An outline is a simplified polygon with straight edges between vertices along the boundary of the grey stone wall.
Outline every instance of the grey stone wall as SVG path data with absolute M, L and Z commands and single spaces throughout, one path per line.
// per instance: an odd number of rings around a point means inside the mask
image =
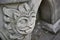
M 60 40 L 60 0 L 0 0 L 0 38 L 3 40 Z

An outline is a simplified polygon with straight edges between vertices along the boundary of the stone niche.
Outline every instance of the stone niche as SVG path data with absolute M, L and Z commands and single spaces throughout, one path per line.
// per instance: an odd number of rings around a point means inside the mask
M 42 2 L 40 6 L 38 11 L 40 16 L 41 17 L 39 17 L 41 21 L 40 21 L 42 25 L 43 30 L 44 29 L 48 29 L 46 30 L 56 33 L 59 29 L 60 31 L 60 0 L 42 0 Z

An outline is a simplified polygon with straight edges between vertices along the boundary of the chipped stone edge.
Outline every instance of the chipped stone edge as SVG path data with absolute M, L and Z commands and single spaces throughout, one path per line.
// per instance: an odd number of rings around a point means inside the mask
M 57 33 L 60 29 L 60 18 L 56 23 L 52 24 L 42 21 L 41 22 L 42 28 L 47 30 L 48 31 L 55 33 Z

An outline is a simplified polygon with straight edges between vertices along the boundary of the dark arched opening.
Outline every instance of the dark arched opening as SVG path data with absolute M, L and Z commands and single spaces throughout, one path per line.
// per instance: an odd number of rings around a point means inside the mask
M 43 0 L 41 3 L 41 4 L 38 10 L 38 19 L 41 20 L 46 21 L 44 22 L 52 23 L 51 19 L 53 10 L 52 7 L 51 2 L 48 0 Z

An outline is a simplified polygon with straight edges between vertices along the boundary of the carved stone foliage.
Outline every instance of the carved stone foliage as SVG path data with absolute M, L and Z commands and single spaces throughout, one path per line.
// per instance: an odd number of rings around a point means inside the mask
M 34 10 L 32 10 L 32 7 L 31 9 L 27 3 L 22 3 L 24 4 L 19 5 L 17 9 L 15 9 L 7 7 L 3 7 L 4 19 L 4 26 L 8 31 L 10 33 L 9 36 L 10 38 L 14 39 L 18 38 L 16 39 L 20 39 L 24 38 L 24 35 L 32 32 L 33 29 L 35 25 L 36 16 L 36 12 L 35 14 Z

